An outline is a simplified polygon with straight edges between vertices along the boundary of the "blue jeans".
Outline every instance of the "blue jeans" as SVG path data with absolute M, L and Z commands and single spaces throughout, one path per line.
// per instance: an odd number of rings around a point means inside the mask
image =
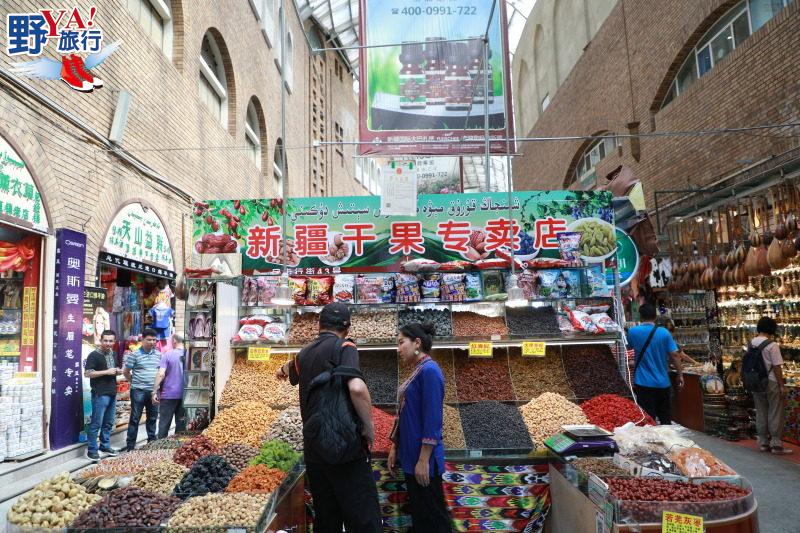
M 127 450 L 134 450 L 137 439 L 139 422 L 143 411 L 146 409 L 146 429 L 148 437 L 148 442 L 156 440 L 157 434 L 157 430 L 158 406 L 152 403 L 152 391 L 143 389 L 130 389 L 131 407 L 131 412 L 127 432 Z
M 100 435 L 100 446 L 105 449 L 110 448 L 110 436 L 115 420 L 115 411 L 116 397 L 109 395 L 98 395 L 92 392 L 92 411 L 91 420 L 87 431 L 88 447 L 88 453 L 98 453 L 98 447 L 97 439 L 99 431 Z

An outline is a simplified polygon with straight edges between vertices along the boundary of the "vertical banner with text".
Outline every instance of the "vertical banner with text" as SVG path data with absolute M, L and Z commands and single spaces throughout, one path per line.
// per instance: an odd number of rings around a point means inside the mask
M 360 78 L 359 111 L 360 155 L 458 155 L 483 153 L 486 126 L 488 122 L 491 152 L 504 154 L 515 149 L 512 142 L 508 147 L 504 139 L 513 136 L 505 1 L 499 0 L 360 0 L 360 33 L 363 47 L 360 52 Z
M 69 229 L 59 229 L 56 233 L 56 261 L 54 303 L 53 360 L 52 371 L 50 427 L 49 436 L 51 449 L 57 449 L 78 442 L 83 425 L 83 417 L 81 375 L 81 336 L 83 317 L 84 283 L 84 272 L 86 252 L 86 234 Z

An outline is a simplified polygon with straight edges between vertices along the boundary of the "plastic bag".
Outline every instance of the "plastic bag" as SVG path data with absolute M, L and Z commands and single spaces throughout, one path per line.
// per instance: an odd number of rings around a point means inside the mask
M 465 288 L 466 290 L 465 301 L 480 301 L 483 297 L 483 293 L 481 285 L 481 278 L 479 273 L 467 273 L 465 276 Z
M 443 274 L 441 281 L 441 300 L 451 302 L 461 302 L 465 300 L 466 292 L 465 278 L 463 274 Z
M 441 298 L 441 290 L 440 286 L 441 276 L 440 274 L 426 274 L 421 283 L 421 292 L 422 302 L 439 302 Z
M 606 297 L 611 296 L 611 291 L 606 282 L 606 278 L 603 270 L 599 265 L 586 269 L 587 282 L 589 287 L 589 297 Z
M 286 341 L 286 325 L 281 323 L 272 323 L 264 327 L 262 334 L 262 339 L 272 343 L 282 343 Z
M 558 297 L 558 292 L 557 281 L 560 275 L 560 270 L 541 270 L 539 273 L 539 286 L 538 295 L 542 298 L 553 298 Z
M 582 234 L 577 232 L 562 232 L 557 235 L 559 250 L 562 260 L 572 262 L 580 260 L 580 243 Z
M 691 477 L 724 476 L 736 475 L 736 472 L 720 461 L 712 454 L 706 450 L 701 448 L 690 448 L 673 451 L 671 455 L 672 460 L 676 463 L 681 472 L 685 475 Z
M 334 282 L 333 277 L 327 276 L 323 277 L 316 277 L 308 278 L 306 301 L 306 305 L 326 305 L 332 301 L 331 292 Z
M 396 278 L 397 300 L 398 303 L 416 303 L 420 302 L 421 297 L 419 285 L 419 279 L 416 274 L 398 274 Z
M 589 333 L 598 334 L 603 332 L 594 322 L 589 315 L 583 312 L 574 310 L 568 310 L 568 315 L 571 322 L 577 331 L 584 331 Z
M 620 327 L 608 314 L 604 313 L 598 313 L 590 315 L 591 320 L 596 324 L 598 328 L 605 332 L 613 332 L 620 331 Z
M 293 299 L 296 305 L 304 305 L 307 291 L 307 278 L 303 277 L 289 277 L 289 284 Z
M 395 279 L 394 275 L 387 275 L 381 277 L 382 284 L 381 287 L 381 303 L 394 303 L 396 299 L 396 290 Z
M 381 278 L 359 276 L 356 280 L 356 285 L 358 292 L 358 303 L 382 303 L 382 295 L 381 295 L 383 283 Z
M 498 271 L 492 271 L 482 273 L 484 298 L 488 298 L 492 296 L 505 293 L 505 283 L 503 273 Z
M 230 341 L 234 343 L 249 342 L 257 342 L 265 329 L 261 326 L 256 324 L 248 324 L 240 327 L 239 331 L 237 333 Z
M 355 275 L 341 274 L 336 276 L 335 276 L 333 288 L 333 301 L 345 303 L 354 303 L 355 299 L 354 295 L 355 293 Z
M 275 296 L 279 282 L 279 276 L 265 276 L 263 277 L 258 277 L 256 282 L 258 290 L 257 306 L 266 306 L 271 304 L 271 301 Z
M 686 428 L 675 424 L 654 426 L 636 426 L 633 422 L 629 422 L 620 427 L 615 428 L 613 438 L 616 441 L 622 455 L 629 455 L 639 451 L 651 451 L 659 453 L 668 453 L 675 448 L 690 448 L 696 446 L 695 442 L 685 437 Z
M 416 259 L 405 262 L 401 265 L 401 269 L 405 272 L 412 272 L 434 271 L 439 269 L 441 265 L 435 261 L 427 259 Z

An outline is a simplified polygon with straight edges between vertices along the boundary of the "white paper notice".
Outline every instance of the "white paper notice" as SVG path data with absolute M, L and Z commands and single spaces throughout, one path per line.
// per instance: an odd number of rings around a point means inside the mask
M 382 168 L 381 183 L 381 215 L 408 216 L 416 216 L 417 208 L 417 171 L 414 163 L 406 161 L 400 162 L 396 161 L 390 163 Z

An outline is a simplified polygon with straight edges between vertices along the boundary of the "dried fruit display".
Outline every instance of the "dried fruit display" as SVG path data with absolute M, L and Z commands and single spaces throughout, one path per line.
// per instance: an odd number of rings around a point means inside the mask
M 164 495 L 170 495 L 176 485 L 188 471 L 186 467 L 170 461 L 163 461 L 151 466 L 135 475 L 130 486 L 139 488 Z
M 270 494 L 279 486 L 286 477 L 286 473 L 281 470 L 267 467 L 266 465 L 260 464 L 247 467 L 237 474 L 230 482 L 224 492 L 241 492 L 255 494 Z
M 169 531 L 183 531 L 179 528 L 202 528 L 206 531 L 218 531 L 221 529 L 209 529 L 218 528 L 224 529 L 233 526 L 245 527 L 248 531 L 254 530 L 268 501 L 269 496 L 260 494 L 256 495 L 240 493 L 225 493 L 223 494 L 208 494 L 204 496 L 191 498 L 182 504 L 173 514 L 167 524 Z
M 172 460 L 176 463 L 189 468 L 200 458 L 217 452 L 218 448 L 209 438 L 203 435 L 199 435 L 188 442 L 183 446 L 175 451 Z
M 507 353 L 497 348 L 493 357 L 484 359 L 469 358 L 464 350 L 454 355 L 457 393 L 459 402 L 471 402 L 484 400 L 515 401 L 514 391 L 509 372 Z
M 386 351 L 376 351 L 360 350 L 359 355 L 360 367 L 369 390 L 373 404 L 380 405 L 391 405 L 397 403 L 398 372 L 397 353 Z
M 286 442 L 296 451 L 303 451 L 303 425 L 299 406 L 292 406 L 281 412 L 271 426 L 265 436 L 264 441 L 275 440 L 281 440 Z
M 237 472 L 219 455 L 208 455 L 197 460 L 191 468 L 174 488 L 173 495 L 185 500 L 190 497 L 206 494 L 210 492 L 222 492 Z
M 452 317 L 453 325 L 453 337 L 484 337 L 489 340 L 492 335 L 497 335 L 504 336 L 508 335 L 509 330 L 502 316 L 492 317 L 472 312 L 454 312 Z
M 638 425 L 655 425 L 654 420 L 631 400 L 612 394 L 603 394 L 581 403 L 581 407 L 591 423 L 610 431 L 632 421 Z
M 547 392 L 537 397 L 519 408 L 531 438 L 537 446 L 542 445 L 545 439 L 561 431 L 561 425 L 586 424 L 588 421 L 584 413 L 579 406 L 571 402 L 561 395 Z
M 230 376 L 225 384 L 219 403 L 224 406 L 230 406 L 245 401 L 252 401 L 261 402 L 273 408 L 282 408 L 293 405 L 299 405 L 299 396 L 298 389 L 290 384 L 287 380 L 279 380 L 275 378 L 275 373 L 289 358 L 284 355 L 273 355 L 268 362 L 252 362 L 239 357 L 234 364 Z
M 245 401 L 221 410 L 203 433 L 218 447 L 234 443 L 241 443 L 256 447 L 260 446 L 263 436 L 278 415 L 278 411 L 272 409 L 262 402 L 252 401 Z
M 170 516 L 182 502 L 179 498 L 164 495 L 134 487 L 125 487 L 111 492 L 91 507 L 83 511 L 72 524 L 73 529 L 145 528 L 157 526 Z
M 462 426 L 461 417 L 458 409 L 448 405 L 443 405 L 443 439 L 444 447 L 448 449 L 466 449 L 466 444 Z
M 482 401 L 477 403 L 460 405 L 460 414 L 467 447 L 477 449 L 522 449 L 531 450 L 533 446 L 524 422 L 519 412 L 515 406 L 494 401 Z
M 595 396 L 606 393 L 629 396 L 630 391 L 621 376 L 614 358 L 609 347 L 605 345 L 568 345 L 562 347 L 562 356 L 569 384 L 578 399 L 589 399 Z
M 546 392 L 551 392 L 567 397 L 575 397 L 569 386 L 561 357 L 561 346 L 547 346 L 545 357 L 522 357 L 520 348 L 509 348 L 509 360 L 510 374 L 516 397 L 519 401 L 527 401 Z

